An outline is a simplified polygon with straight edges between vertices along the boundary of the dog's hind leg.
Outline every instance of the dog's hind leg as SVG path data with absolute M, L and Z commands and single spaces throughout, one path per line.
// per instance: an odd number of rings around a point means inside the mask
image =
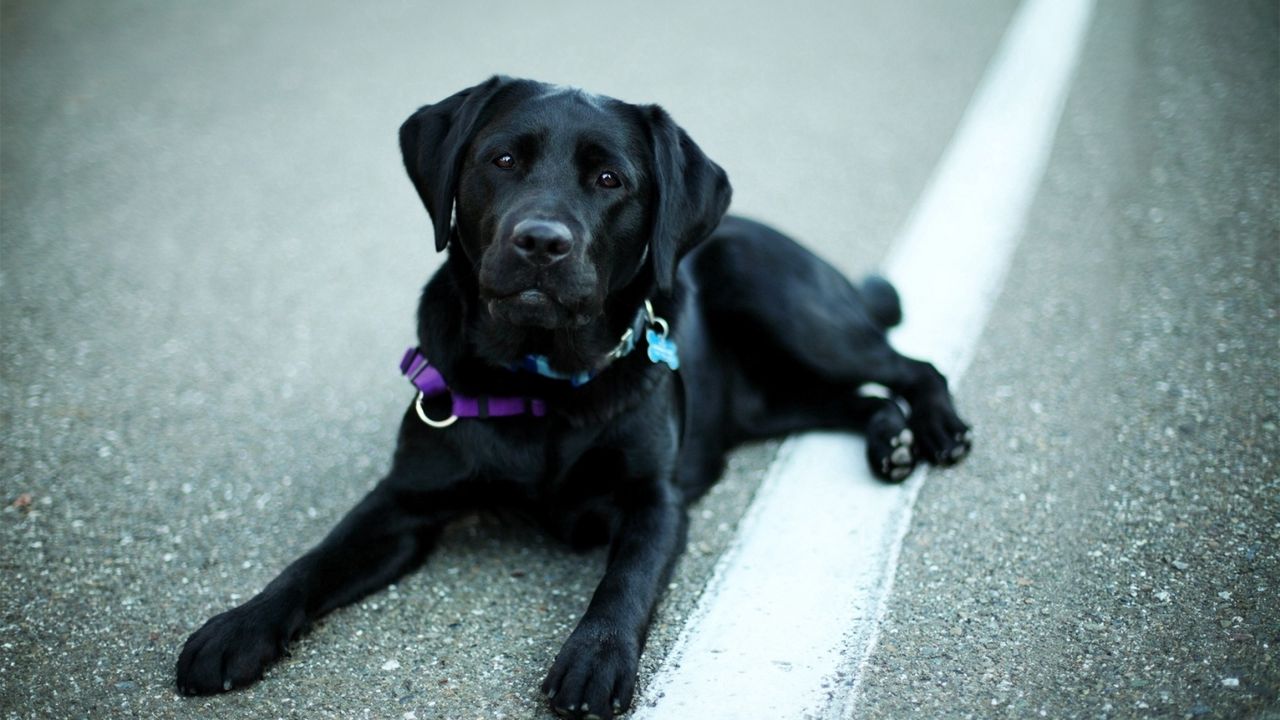
M 735 404 L 734 415 L 735 435 L 738 440 L 765 439 L 813 429 L 851 430 L 863 433 L 866 439 L 866 457 L 874 474 L 886 481 L 897 482 L 906 478 L 915 467 L 914 436 L 902 407 L 892 399 L 858 393 L 846 385 L 828 385 L 824 383 L 812 383 L 805 386 L 773 387 L 751 394 L 740 394 Z
M 913 434 L 914 446 L 919 456 L 931 463 L 945 465 L 960 461 L 971 448 L 970 428 L 958 416 L 944 376 L 930 363 L 906 357 L 898 353 L 889 345 L 883 329 L 855 320 L 844 319 L 833 321 L 830 313 L 823 311 L 804 316 L 802 310 L 790 323 L 777 322 L 778 332 L 774 337 L 782 353 L 813 374 L 814 381 L 833 392 L 840 388 L 862 387 L 867 384 L 876 384 L 886 387 L 892 395 L 903 400 L 909 408 L 907 421 Z
M 918 456 L 936 464 L 950 464 L 964 457 L 970 449 L 969 427 L 958 417 L 945 379 L 930 363 L 901 356 L 890 346 L 885 332 L 901 315 L 893 288 L 883 279 L 872 278 L 856 288 L 838 271 L 779 232 L 755 223 L 735 219 L 720 228 L 715 239 L 696 254 L 694 265 L 709 325 L 724 344 L 734 348 L 754 386 L 761 390 L 772 406 L 803 388 L 801 402 L 785 404 L 803 416 L 805 401 L 822 402 L 822 396 L 847 397 L 867 383 L 880 384 L 909 406 L 908 422 Z

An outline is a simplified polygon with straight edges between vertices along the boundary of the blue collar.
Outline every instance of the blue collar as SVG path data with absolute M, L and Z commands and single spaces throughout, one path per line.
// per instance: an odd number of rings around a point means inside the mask
M 643 331 L 648 349 L 648 356 L 651 363 L 665 363 L 673 372 L 679 368 L 678 348 L 675 341 L 669 338 L 669 324 L 665 319 L 656 315 L 650 301 L 646 299 L 643 306 L 638 312 L 631 326 L 622 335 L 619 342 L 596 367 L 590 370 L 568 373 L 557 371 L 551 367 L 548 357 L 543 355 L 528 355 L 509 369 L 531 372 L 552 379 L 567 381 L 575 388 L 581 387 L 608 368 L 613 362 L 632 353 L 638 343 L 639 334 Z

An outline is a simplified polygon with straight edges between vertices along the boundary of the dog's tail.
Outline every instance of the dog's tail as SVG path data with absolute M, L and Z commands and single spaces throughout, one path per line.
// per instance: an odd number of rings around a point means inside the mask
M 900 300 L 897 292 L 887 279 L 875 274 L 866 277 L 861 284 L 860 290 L 869 313 L 876 323 L 886 330 L 899 324 L 902 320 L 902 310 Z

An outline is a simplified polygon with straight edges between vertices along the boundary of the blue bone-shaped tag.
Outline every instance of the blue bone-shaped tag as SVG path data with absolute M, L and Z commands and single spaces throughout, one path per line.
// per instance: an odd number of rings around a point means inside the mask
M 677 343 L 652 329 L 647 329 L 646 336 L 648 357 L 652 363 L 664 363 L 674 371 L 679 369 L 679 360 Z

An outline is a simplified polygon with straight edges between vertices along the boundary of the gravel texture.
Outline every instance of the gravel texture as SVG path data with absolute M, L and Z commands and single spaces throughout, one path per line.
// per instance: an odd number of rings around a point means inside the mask
M 1280 471 L 1276 460 L 1280 441 L 1280 276 L 1280 97 L 1276 8 L 1259 3 L 1225 6 L 1157 2 L 1143 7 L 1102 3 L 1065 114 L 1051 166 L 1006 286 L 959 395 L 981 435 L 980 451 L 953 473 L 929 478 L 904 549 L 892 606 L 867 677 L 861 711 L 867 717 L 1275 717 L 1280 689 Z

